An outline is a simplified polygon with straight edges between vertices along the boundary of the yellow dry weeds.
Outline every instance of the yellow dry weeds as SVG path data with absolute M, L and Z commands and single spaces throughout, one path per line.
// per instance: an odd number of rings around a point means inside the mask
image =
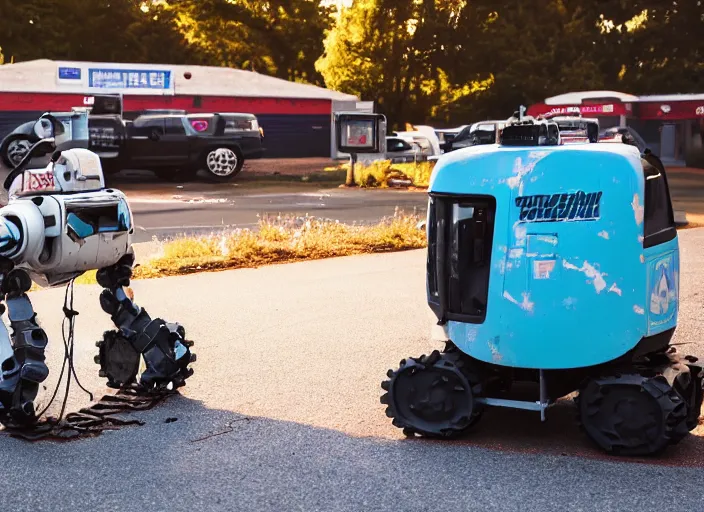
M 165 243 L 161 255 L 135 268 L 134 278 L 138 279 L 187 274 L 201 271 L 256 267 L 263 265 L 333 257 L 424 248 L 426 244 L 425 232 L 418 227 L 422 217 L 418 215 L 397 214 L 375 225 L 348 225 L 333 221 L 305 217 L 264 219 L 260 223 L 258 230 L 239 230 L 230 234 L 181 238 Z

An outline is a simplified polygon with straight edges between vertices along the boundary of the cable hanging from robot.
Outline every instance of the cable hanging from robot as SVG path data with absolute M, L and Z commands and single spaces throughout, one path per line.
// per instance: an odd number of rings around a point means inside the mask
M 37 421 L 53 402 L 68 363 L 68 377 L 61 415 L 63 415 L 72 375 L 81 388 L 73 364 L 73 327 L 77 313 L 68 302 L 68 292 L 75 278 L 90 270 L 97 270 L 96 277 L 101 288 L 100 305 L 116 326 L 116 330 L 107 331 L 98 343 L 99 353 L 95 359 L 100 366 L 99 376 L 107 378 L 107 386 L 120 389 L 136 383 L 143 392 L 180 388 L 194 371 L 188 366 L 196 359 L 190 350 L 192 342 L 186 341 L 184 327 L 152 316 L 134 302 L 129 288 L 135 257 L 131 241 L 133 230 L 132 214 L 125 196 L 119 190 L 106 188 L 99 157 L 87 149 L 72 146 L 71 141 L 59 143 L 65 132 L 63 124 L 47 113 L 36 122 L 35 131 L 40 140 L 9 174 L 4 184 L 10 201 L 0 209 L 0 298 L 8 307 L 0 305 L 0 314 L 8 313 L 12 335 L 0 321 L 0 423 L 7 425 L 28 425 Z M 43 287 L 67 286 L 67 299 L 64 305 L 64 314 L 69 323 L 68 337 L 64 331 L 64 362 L 57 387 L 47 406 L 37 415 L 35 403 L 39 388 L 49 375 L 45 352 L 48 342 L 47 334 L 40 326 L 28 295 L 33 282 Z M 49 164 L 43 169 L 27 169 L 34 157 L 52 154 Z M 142 359 L 146 369 L 138 376 Z

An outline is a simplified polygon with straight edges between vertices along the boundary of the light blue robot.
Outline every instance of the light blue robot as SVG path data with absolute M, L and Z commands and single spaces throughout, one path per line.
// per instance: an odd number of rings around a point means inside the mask
M 428 302 L 443 331 L 445 350 L 403 360 L 382 384 L 387 414 L 407 436 L 450 437 L 463 434 L 475 423 L 488 405 L 534 410 L 545 420 L 545 411 L 559 399 L 577 391 L 576 402 L 581 425 L 591 439 L 607 452 L 625 455 L 655 454 L 682 439 L 697 426 L 702 402 L 702 370 L 694 357 L 677 355 L 670 343 L 678 321 L 679 261 L 678 239 L 665 171 L 660 161 L 652 153 L 641 154 L 634 145 L 606 143 L 561 144 L 558 126 L 554 122 L 520 117 L 504 128 L 500 144 L 468 148 L 442 157 L 434 170 L 429 189 L 427 273 Z M 511 392 L 519 382 L 534 386 L 535 401 L 517 400 Z

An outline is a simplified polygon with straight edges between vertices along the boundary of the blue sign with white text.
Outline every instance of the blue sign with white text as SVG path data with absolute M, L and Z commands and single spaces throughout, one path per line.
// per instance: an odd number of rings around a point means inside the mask
M 81 80 L 81 69 L 73 67 L 59 67 L 59 79 L 64 80 Z
M 109 89 L 155 89 L 164 90 L 170 88 L 171 76 L 171 71 L 151 70 L 133 70 L 111 69 L 89 69 L 89 87 Z

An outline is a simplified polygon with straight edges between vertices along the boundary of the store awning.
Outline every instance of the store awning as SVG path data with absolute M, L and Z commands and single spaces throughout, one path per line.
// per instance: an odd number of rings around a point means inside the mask
M 660 102 L 662 101 L 640 102 L 635 105 L 635 114 L 639 119 L 648 120 L 681 120 L 704 119 L 704 99 L 700 100 L 676 101 Z

